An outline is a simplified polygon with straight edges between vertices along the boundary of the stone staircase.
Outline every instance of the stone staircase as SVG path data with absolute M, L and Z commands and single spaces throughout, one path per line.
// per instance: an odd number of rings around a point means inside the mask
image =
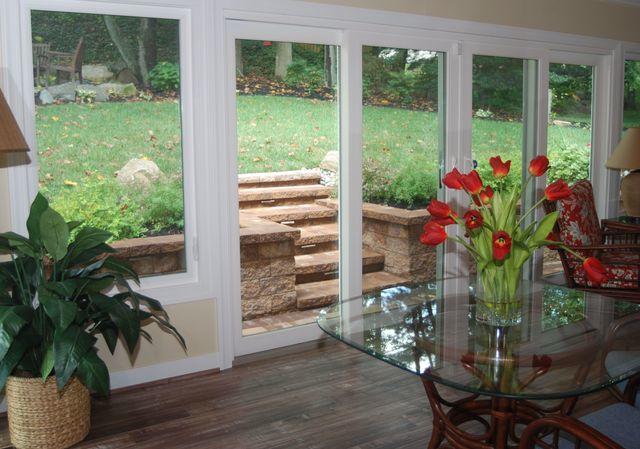
M 264 228 L 264 235 L 277 227 L 283 235 L 290 231 L 295 231 L 293 239 L 293 251 L 295 283 L 295 310 L 306 310 L 330 304 L 338 298 L 339 240 L 337 208 L 324 204 L 334 191 L 333 187 L 322 186 L 319 171 L 298 171 L 239 175 L 239 200 L 241 223 L 246 235 L 249 227 L 255 235 L 260 235 Z M 363 251 L 363 291 L 367 293 L 403 283 L 409 280 L 384 271 L 386 257 L 372 248 L 365 247 Z M 260 312 L 253 309 L 246 314 L 245 319 L 260 316 Z

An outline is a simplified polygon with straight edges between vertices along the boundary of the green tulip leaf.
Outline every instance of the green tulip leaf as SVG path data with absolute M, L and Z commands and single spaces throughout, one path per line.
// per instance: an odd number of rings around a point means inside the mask
M 558 217 L 558 213 L 559 212 L 555 211 L 545 216 L 540 222 L 538 226 L 531 239 L 531 242 L 536 245 L 539 245 L 539 242 L 546 240 L 548 235 L 551 233 L 556 222 Z

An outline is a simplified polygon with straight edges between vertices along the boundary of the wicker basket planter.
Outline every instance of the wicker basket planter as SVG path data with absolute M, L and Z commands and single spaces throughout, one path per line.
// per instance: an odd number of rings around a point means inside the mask
M 44 384 L 40 378 L 33 378 L 10 376 L 6 385 L 6 392 L 9 430 L 12 444 L 18 449 L 63 449 L 83 440 L 88 434 L 90 426 L 90 395 L 88 390 L 76 377 L 72 378 L 60 394 L 57 390 L 55 377 L 49 377 Z

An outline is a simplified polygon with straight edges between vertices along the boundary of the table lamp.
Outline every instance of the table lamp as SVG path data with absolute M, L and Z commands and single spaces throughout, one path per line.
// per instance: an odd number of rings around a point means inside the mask
M 606 167 L 614 169 L 629 170 L 631 171 L 624 177 L 621 182 L 621 197 L 623 205 L 628 215 L 640 218 L 640 128 L 634 128 L 629 128 L 606 163 Z
M 29 151 L 29 148 L 21 131 L 6 101 L 2 91 L 0 91 L 0 153 L 5 152 L 22 152 Z

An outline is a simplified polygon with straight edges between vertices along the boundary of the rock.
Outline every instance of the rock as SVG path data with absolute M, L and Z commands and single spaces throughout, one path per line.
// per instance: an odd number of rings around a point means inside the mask
M 124 68 L 118 72 L 116 79 L 117 82 L 123 84 L 138 84 L 138 80 L 134 73 L 128 68 Z
M 76 89 L 79 85 L 78 83 L 74 82 L 69 82 L 61 84 L 50 86 L 47 89 L 54 99 L 54 100 L 75 101 Z
M 339 164 L 339 151 L 329 151 L 325 156 L 323 160 L 320 162 L 319 167 L 322 169 L 334 172 L 338 172 Z
M 104 65 L 100 64 L 92 64 L 88 65 L 82 65 L 82 77 L 83 79 L 92 83 L 97 84 L 103 83 L 109 81 L 114 78 L 114 73 L 110 71 L 108 67 Z
M 98 86 L 101 87 L 109 96 L 112 93 L 120 97 L 134 97 L 137 95 L 137 91 L 136 86 L 132 83 L 125 84 L 119 83 L 105 83 Z
M 163 174 L 159 168 L 153 161 L 144 159 L 139 159 L 133 158 L 123 167 L 118 172 L 117 177 L 117 181 L 124 185 L 133 186 L 139 186 L 145 188 L 149 186 L 154 182 L 161 178 Z
M 564 127 L 569 127 L 573 126 L 572 122 L 560 120 L 553 120 L 552 123 L 554 125 Z
M 93 99 L 94 102 L 104 102 L 109 100 L 107 89 L 104 88 L 104 84 L 98 85 L 86 84 L 78 85 L 76 91 L 80 90 L 89 91 L 95 92 L 95 96 Z
M 50 92 L 46 89 L 44 89 L 40 91 L 39 95 L 39 99 L 41 104 L 44 105 L 52 104 L 54 101 L 54 99 Z

